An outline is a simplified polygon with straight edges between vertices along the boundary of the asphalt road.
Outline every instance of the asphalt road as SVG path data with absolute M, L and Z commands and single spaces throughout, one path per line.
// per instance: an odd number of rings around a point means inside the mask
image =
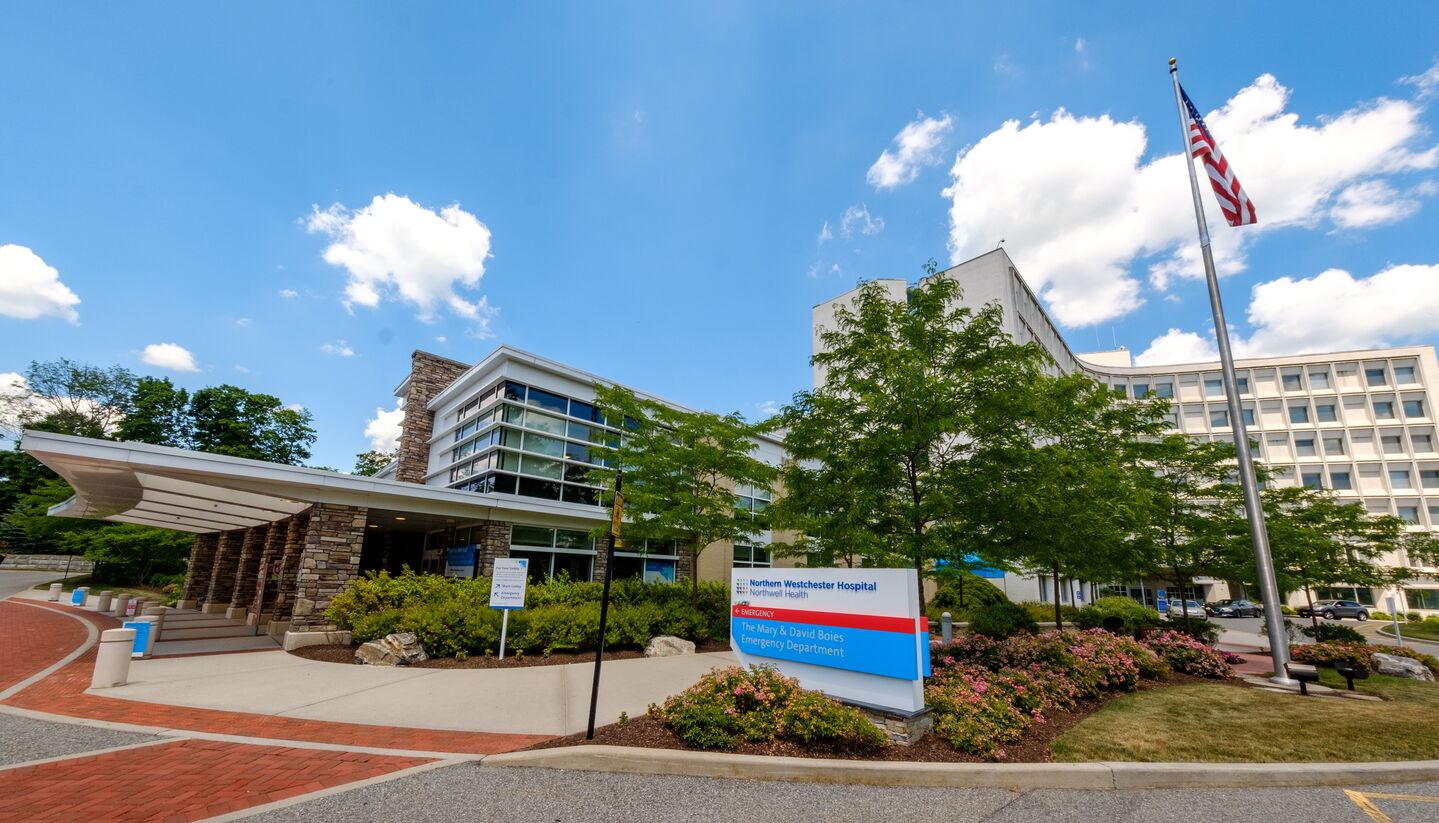
M 265 822 L 330 820 L 423 823 L 446 821 L 505 821 L 509 823 L 558 823 L 562 821 L 671 821 L 689 823 L 712 821 L 780 821 L 784 823 L 900 823 L 904 821 L 1014 823 L 1148 823 L 1152 821 L 1262 821 L 1266 823 L 1368 823 L 1374 821 L 1339 788 L 1236 790 L 1030 791 L 890 788 L 500 768 L 465 763 L 302 803 L 248 819 Z M 1439 783 L 1349 788 L 1421 797 L 1433 802 L 1376 798 L 1369 801 L 1398 823 L 1439 823 Z
M 45 571 L 0 571 L 0 599 L 4 598 L 32 587 L 41 583 L 59 581 L 63 576 L 61 572 Z
M 1385 620 L 1370 620 L 1363 622 L 1352 619 L 1342 619 L 1334 621 L 1325 621 L 1321 619 L 1321 623 L 1330 622 L 1340 624 L 1358 631 L 1365 635 L 1372 645 L 1395 645 L 1395 640 L 1392 636 L 1380 633 L 1381 628 L 1392 627 L 1392 622 Z M 1213 622 L 1224 628 L 1253 633 L 1262 633 L 1264 626 L 1263 618 L 1210 618 Z M 1430 654 L 1439 655 L 1439 644 L 1431 641 L 1416 641 L 1405 636 L 1404 644 Z M 1308 618 L 1288 617 L 1290 623 L 1302 628 L 1311 625 Z M 1401 633 L 1405 624 L 1401 624 Z

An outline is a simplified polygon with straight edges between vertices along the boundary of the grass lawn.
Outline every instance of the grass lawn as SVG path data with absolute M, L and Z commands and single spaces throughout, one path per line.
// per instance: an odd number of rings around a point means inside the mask
M 62 591 L 67 593 L 80 586 L 90 586 L 92 595 L 98 595 L 101 591 L 110 590 L 116 595 L 125 594 L 133 597 L 138 596 L 157 597 L 167 604 L 172 606 L 179 601 L 179 593 L 166 595 L 157 588 L 149 586 L 127 586 L 105 583 L 93 583 L 88 576 L 72 576 L 68 579 L 58 577 L 50 581 L 35 585 L 34 589 L 43 591 L 48 589 L 51 584 L 58 582 L 63 583 Z
M 1400 622 L 1400 632 L 1403 637 L 1439 641 L 1439 622 L 1427 621 L 1420 622 Z M 1392 624 L 1383 629 L 1385 636 L 1392 636 Z
M 1387 698 L 1385 703 L 1295 696 L 1228 684 L 1195 684 L 1147 690 L 1117 698 L 1054 741 L 1053 754 L 1056 761 L 1210 761 L 1233 762 L 1413 760 L 1439 758 L 1439 706 L 1439 684 L 1375 675 L 1355 684 L 1358 691 Z M 1320 669 L 1322 684 L 1344 689 L 1344 680 L 1329 669 Z

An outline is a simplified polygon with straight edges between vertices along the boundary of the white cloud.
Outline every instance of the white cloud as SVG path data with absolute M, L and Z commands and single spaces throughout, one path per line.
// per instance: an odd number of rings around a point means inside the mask
M 1358 228 L 1393 222 L 1408 216 L 1419 209 L 1419 202 L 1411 198 L 1403 197 L 1387 183 L 1379 180 L 1370 180 L 1349 186 L 1338 194 L 1329 214 L 1339 228 Z
M 775 415 L 780 411 L 780 404 L 774 400 L 766 400 L 757 404 L 756 408 L 761 415 L 768 417 Z
M 387 411 L 377 407 L 375 417 L 368 421 L 364 430 L 364 434 L 370 441 L 371 448 L 378 451 L 389 452 L 395 450 L 398 446 L 404 414 L 403 409 L 398 408 Z
M 849 207 L 841 217 L 840 232 L 842 237 L 847 238 L 851 237 L 856 231 L 865 236 L 875 235 L 883 231 L 885 224 L 883 218 L 872 216 L 868 211 L 866 205 L 860 204 Z
M 323 211 L 316 205 L 306 222 L 307 231 L 328 236 L 332 241 L 322 255 L 327 262 L 349 272 L 344 301 L 347 308 L 356 304 L 375 308 L 383 299 L 398 299 L 417 308 L 420 320 L 433 323 L 440 305 L 475 324 L 476 333 L 487 337 L 489 323 L 495 312 L 484 296 L 472 302 L 456 294 L 456 287 L 475 289 L 480 285 L 491 246 L 491 232 L 484 223 L 455 204 L 432 211 L 403 196 L 388 194 L 375 197 L 368 206 L 353 211 L 337 203 Z
M 437 343 L 443 344 L 447 342 L 447 336 L 441 335 L 434 338 Z
M 821 230 L 816 239 L 816 246 L 822 246 L 833 238 L 833 234 L 829 223 L 826 219 L 823 223 Z
M 234 320 L 236 327 L 245 328 L 252 326 L 252 319 L 247 317 L 241 317 Z
M 1439 332 L 1439 265 L 1393 265 L 1368 278 L 1356 278 L 1344 270 L 1332 269 L 1309 278 L 1297 279 L 1285 277 L 1255 285 L 1247 311 L 1252 333 L 1246 338 L 1232 338 L 1234 351 L 1238 357 L 1256 357 L 1353 350 L 1402 344 Z M 1157 365 L 1218 359 L 1212 338 L 1171 328 L 1135 359 L 1137 365 Z
M 173 343 L 159 343 L 146 345 L 141 354 L 141 361 L 145 364 L 168 370 L 182 372 L 195 372 L 199 371 L 192 353 L 180 345 Z
M 295 289 L 283 289 L 278 292 L 279 296 L 285 299 L 292 299 L 298 296 L 298 293 Z
M 348 358 L 354 356 L 355 351 L 342 339 L 325 343 L 319 349 L 324 353 Z
M 1179 152 L 1145 160 L 1149 140 L 1143 124 L 1075 115 L 1061 109 L 1047 120 L 1023 124 L 1013 119 L 958 154 L 944 195 L 951 200 L 950 254 L 956 263 L 989 249 L 1002 237 L 1032 287 L 1047 300 L 1058 322 L 1069 327 L 1093 325 L 1128 313 L 1144 303 L 1133 268 L 1147 264 L 1151 283 L 1162 290 L 1172 278 L 1203 277 L 1183 156 Z M 1262 75 L 1206 119 L 1257 208 L 1259 224 L 1232 230 L 1223 222 L 1211 191 L 1201 192 L 1213 237 L 1213 249 L 1220 274 L 1232 274 L 1246 267 L 1246 246 L 1264 233 L 1282 227 L 1317 228 L 1326 220 L 1397 219 L 1405 213 L 1405 196 L 1393 190 L 1357 189 L 1341 200 L 1340 193 L 1398 172 L 1432 168 L 1439 162 L 1439 147 L 1424 144 L 1423 106 L 1415 101 L 1378 99 L 1307 126 L 1285 109 L 1290 93 L 1273 76 Z M 1164 136 L 1161 148 L 1178 141 Z M 1169 136 L 1172 123 L 1156 133 Z
M 1429 69 L 1420 74 L 1401 78 L 1401 82 L 1415 86 L 1419 97 L 1426 98 L 1439 91 L 1439 61 L 1436 61 Z
M 79 297 L 59 280 L 59 272 L 27 247 L 13 244 L 0 245 L 0 314 L 21 319 L 32 319 L 52 315 L 61 317 L 72 323 L 78 323 L 78 315 L 73 307 L 81 302 Z
M 952 127 L 952 118 L 947 115 L 941 119 L 927 118 L 921 112 L 916 120 L 903 127 L 893 140 L 894 151 L 884 150 L 868 171 L 867 178 L 869 183 L 879 189 L 893 189 L 911 182 L 917 178 L 920 168 L 938 163 L 940 159 L 939 149 L 942 138 Z
M 1081 67 L 1086 69 L 1089 67 L 1088 50 L 1088 45 L 1083 37 L 1077 37 L 1074 46 L 1074 51 Z
M 1193 332 L 1184 332 L 1176 328 L 1170 328 L 1166 334 L 1154 339 L 1146 350 L 1135 357 L 1135 365 L 1142 366 L 1204 362 L 1218 359 L 1217 349 L 1211 341 Z
M 243 374 L 250 374 L 251 370 L 247 367 L 240 364 L 234 364 L 233 369 L 237 372 Z

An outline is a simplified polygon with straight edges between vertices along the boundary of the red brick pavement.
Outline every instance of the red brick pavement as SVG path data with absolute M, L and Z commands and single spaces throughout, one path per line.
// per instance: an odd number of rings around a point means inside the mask
M 95 652 L 93 647 L 68 665 L 3 702 L 7 705 L 60 715 L 181 730 L 364 747 L 474 754 L 491 754 L 517 750 L 545 740 L 549 736 L 436 730 L 320 721 L 133 701 L 85 694 L 92 675 Z M 113 618 L 43 601 L 44 609 L 0 603 L 15 609 L 16 631 L 0 634 L 0 660 L 5 656 L 17 636 L 52 634 L 62 631 L 65 624 L 82 630 L 78 641 L 54 654 L 51 663 L 78 646 L 85 633 L 71 618 L 50 612 L 64 611 L 87 620 L 102 630 L 119 625 Z
M 431 762 L 427 759 L 186 739 L 171 743 L 87 756 L 0 771 L 0 821 L 73 820 L 100 821 L 129 821 L 144 820 L 191 821 L 239 810 L 377 776 Z
M 63 625 L 52 618 L 46 623 L 47 631 L 30 631 L 34 623 L 32 616 L 44 617 L 44 613 L 28 606 L 0 600 L 0 637 L 3 641 L 4 664 L 0 668 L 0 692 L 31 676 L 60 659 L 83 643 L 86 638 L 86 628 L 72 620 L 62 619 Z

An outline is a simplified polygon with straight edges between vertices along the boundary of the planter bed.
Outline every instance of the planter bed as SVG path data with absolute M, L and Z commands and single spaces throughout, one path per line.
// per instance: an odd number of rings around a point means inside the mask
M 593 663 L 595 657 L 593 650 L 585 652 L 557 652 L 549 655 L 527 654 L 518 657 L 508 654 L 503 661 L 494 656 L 487 657 L 482 655 L 472 656 L 463 659 L 453 658 L 432 658 L 422 663 L 414 664 L 411 668 L 442 669 L 495 669 L 583 663 Z M 298 648 L 289 653 L 306 659 L 331 663 L 354 664 L 357 645 L 316 645 Z M 604 661 L 644 658 L 643 649 L 608 649 L 604 656 Z M 730 650 L 727 641 L 703 641 L 696 644 L 696 653 L 726 652 Z

